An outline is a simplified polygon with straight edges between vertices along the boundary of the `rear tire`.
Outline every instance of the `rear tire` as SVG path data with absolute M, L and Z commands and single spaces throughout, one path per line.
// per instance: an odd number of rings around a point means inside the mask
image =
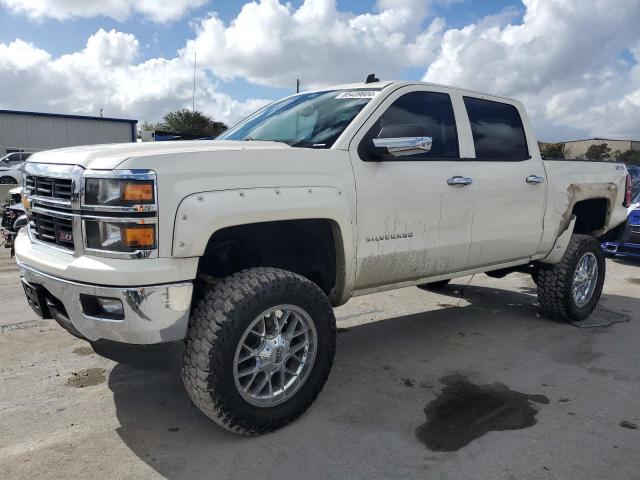
M 300 416 L 315 400 L 325 384 L 332 366 L 335 351 L 336 331 L 334 312 L 325 294 L 313 283 L 300 275 L 273 268 L 256 268 L 235 273 L 213 286 L 207 286 L 193 308 L 186 344 L 182 377 L 186 389 L 194 404 L 208 417 L 226 429 L 245 435 L 258 435 L 278 429 Z
M 450 282 L 449 278 L 448 280 L 444 280 L 418 285 L 418 288 L 428 291 L 435 291 L 440 290 L 447 286 Z
M 569 321 L 579 321 L 588 317 L 595 308 L 600 298 L 605 278 L 605 261 L 604 254 L 597 239 L 588 235 L 574 234 L 560 262 L 553 265 L 539 265 L 537 287 L 539 301 L 543 314 L 547 317 Z

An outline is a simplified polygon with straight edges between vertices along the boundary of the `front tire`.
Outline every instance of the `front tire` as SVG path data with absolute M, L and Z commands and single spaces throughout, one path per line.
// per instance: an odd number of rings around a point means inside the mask
M 569 321 L 581 321 L 588 317 L 595 308 L 600 298 L 605 278 L 605 261 L 604 254 L 597 239 L 588 235 L 573 234 L 561 262 L 553 265 L 541 265 L 538 271 L 537 288 L 539 301 L 543 314 L 547 317 Z
M 331 369 L 335 350 L 336 328 L 333 310 L 325 294 L 314 283 L 294 273 L 273 268 L 256 268 L 235 273 L 214 286 L 205 287 L 192 312 L 184 356 L 183 381 L 190 398 L 203 413 L 226 429 L 246 435 L 258 435 L 278 429 L 300 416 L 314 401 L 322 389 Z

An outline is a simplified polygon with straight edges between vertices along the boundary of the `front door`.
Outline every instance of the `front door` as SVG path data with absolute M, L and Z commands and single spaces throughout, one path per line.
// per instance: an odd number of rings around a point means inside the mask
M 452 188 L 447 181 L 464 170 L 465 161 L 461 161 L 461 146 L 458 140 L 454 103 L 446 90 L 435 87 L 412 86 L 402 88 L 391 94 L 365 123 L 350 145 L 350 154 L 355 176 L 357 196 L 357 259 L 356 290 L 374 290 L 381 286 L 409 282 L 464 269 L 467 265 L 470 248 L 473 205 L 473 190 L 464 188 Z M 415 136 L 421 132 L 432 139 L 431 150 L 409 155 L 392 155 L 375 147 L 373 140 L 379 138 Z

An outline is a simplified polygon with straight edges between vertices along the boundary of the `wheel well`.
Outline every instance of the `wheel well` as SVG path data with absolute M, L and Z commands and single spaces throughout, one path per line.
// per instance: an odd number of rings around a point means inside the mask
M 301 275 L 314 282 L 328 295 L 337 285 L 336 243 L 337 227 L 332 221 L 323 219 L 294 220 L 266 222 L 228 227 L 215 232 L 209 240 L 204 254 L 199 261 L 198 273 L 218 278 L 222 278 L 244 269 L 258 267 L 272 267 L 284 269 Z
M 607 199 L 601 198 L 596 199 L 590 199 L 577 202 L 573 208 L 572 215 L 576 216 L 575 228 L 573 233 L 580 234 L 590 234 L 604 228 L 609 209 L 609 204 Z

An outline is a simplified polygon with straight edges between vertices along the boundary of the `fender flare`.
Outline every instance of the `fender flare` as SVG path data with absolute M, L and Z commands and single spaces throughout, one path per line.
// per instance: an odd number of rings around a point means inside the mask
M 181 201 L 176 212 L 173 231 L 172 257 L 201 257 L 204 253 L 210 238 L 217 232 L 225 228 L 254 223 L 290 220 L 311 219 L 323 219 L 331 221 L 334 226 L 334 237 L 336 244 L 336 267 L 337 275 L 335 292 L 331 293 L 331 300 L 334 305 L 344 304 L 350 296 L 355 282 L 355 222 L 353 216 L 354 208 L 339 189 L 334 187 L 285 187 L 281 188 L 254 188 L 210 191 L 191 194 Z

